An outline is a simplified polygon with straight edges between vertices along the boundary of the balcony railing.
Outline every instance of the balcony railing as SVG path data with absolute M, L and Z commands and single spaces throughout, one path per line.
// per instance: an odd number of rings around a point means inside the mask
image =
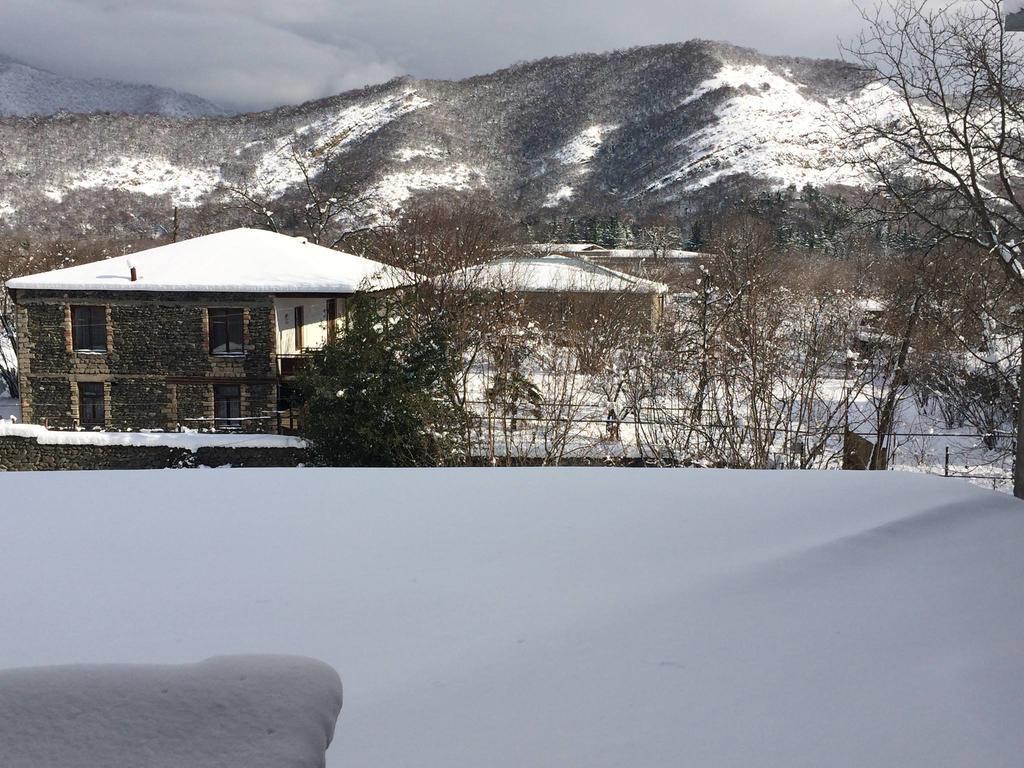
M 277 355 L 278 376 L 287 377 L 296 375 L 305 367 L 309 359 L 307 355 L 299 354 L 293 354 L 289 355 Z

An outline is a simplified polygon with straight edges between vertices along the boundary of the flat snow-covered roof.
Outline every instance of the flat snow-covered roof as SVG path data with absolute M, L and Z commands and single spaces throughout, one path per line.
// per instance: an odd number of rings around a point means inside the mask
M 593 250 L 603 250 L 601 246 L 591 243 L 534 243 L 527 245 L 527 249 L 537 252 L 548 254 L 553 253 L 571 253 L 588 251 Z
M 7 286 L 13 289 L 97 291 L 161 291 L 268 293 L 352 293 L 358 290 L 391 288 L 414 282 L 411 274 L 362 257 L 310 243 L 305 239 L 260 230 L 241 228 L 216 233 L 109 259 L 9 280 Z M 136 268 L 138 279 L 132 283 L 130 275 L 132 265 Z
M 506 258 L 483 264 L 463 270 L 461 274 L 469 285 L 496 290 L 531 292 L 633 293 L 664 294 L 670 290 L 667 285 L 637 277 L 598 265 L 581 258 L 564 255 L 551 255 L 543 257 Z
M 633 259 L 654 259 L 686 261 L 705 257 L 707 255 L 699 252 L 680 249 L 625 249 L 617 248 L 593 253 L 592 255 L 598 258 Z
M 537 243 L 525 245 L 526 250 L 544 255 L 577 254 L 585 257 L 625 259 L 639 259 L 658 258 L 668 260 L 691 260 L 707 256 L 700 252 L 678 249 L 624 248 L 606 248 L 598 245 L 586 243 L 579 244 L 573 243 Z

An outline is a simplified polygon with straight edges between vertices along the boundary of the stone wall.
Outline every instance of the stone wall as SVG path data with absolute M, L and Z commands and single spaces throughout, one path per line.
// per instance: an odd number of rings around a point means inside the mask
M 50 373 L 62 373 L 69 370 L 73 365 L 73 358 L 68 348 L 67 336 L 69 332 L 65 316 L 66 312 L 64 305 L 60 303 L 34 304 L 26 314 L 27 321 L 28 339 L 27 350 L 30 354 L 33 371 L 43 374 Z
M 111 371 L 115 373 L 145 373 L 182 376 L 207 374 L 213 371 L 204 322 L 205 306 L 175 301 L 172 294 L 163 300 L 111 305 L 111 328 L 113 336 L 110 353 Z
M 108 423 L 113 429 L 126 430 L 142 428 L 165 424 L 176 417 L 170 410 L 170 402 L 169 385 L 162 381 L 143 378 L 117 378 L 111 380 L 109 386 L 110 413 L 108 415 Z
M 228 383 L 240 385 L 246 432 L 274 431 L 276 423 L 271 416 L 277 406 L 276 320 L 273 296 L 259 294 L 36 291 L 17 291 L 19 326 L 24 330 L 19 352 L 23 421 L 58 428 L 73 428 L 78 422 L 78 382 L 100 382 L 104 384 L 107 429 L 175 429 L 180 423 L 193 427 L 205 426 L 214 416 L 213 384 Z M 207 310 L 211 307 L 241 308 L 244 313 L 244 354 L 225 356 L 210 354 Z M 107 352 L 76 352 L 72 347 L 71 307 L 81 305 L 106 307 Z
M 0 471 L 138 469 L 160 469 L 182 467 L 294 467 L 307 462 L 306 450 L 292 448 L 248 448 L 202 447 L 193 452 L 187 449 L 155 446 L 69 445 L 40 444 L 34 438 L 24 437 L 0 436 Z
M 67 379 L 29 378 L 27 382 L 27 387 L 22 394 L 23 399 L 31 399 L 33 406 L 33 414 L 37 423 L 57 427 L 71 427 L 72 415 L 72 385 Z

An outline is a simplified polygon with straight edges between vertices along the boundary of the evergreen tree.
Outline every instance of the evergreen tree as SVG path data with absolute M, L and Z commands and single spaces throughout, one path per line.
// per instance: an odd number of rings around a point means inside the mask
M 303 435 L 309 442 L 315 463 L 331 466 L 439 466 L 453 463 L 456 442 L 466 416 L 443 396 L 443 384 L 449 374 L 448 336 L 437 322 L 418 320 L 409 301 L 396 296 L 383 300 L 361 296 L 351 303 L 349 330 L 314 354 L 297 381 L 306 402 Z
M 568 226 L 565 239 L 567 243 L 577 243 L 584 242 L 580 226 L 576 219 L 570 218 L 568 221 Z
M 690 236 L 685 245 L 688 250 L 695 251 L 701 250 L 707 243 L 704 233 L 703 226 L 699 220 L 695 220 L 691 225 Z

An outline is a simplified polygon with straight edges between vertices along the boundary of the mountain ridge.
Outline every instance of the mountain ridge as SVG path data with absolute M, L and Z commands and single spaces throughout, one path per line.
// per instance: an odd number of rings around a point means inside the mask
M 81 78 L 60 75 L 45 69 L 35 67 L 0 53 L 0 117 L 48 116 L 62 112 L 81 113 L 104 112 L 119 112 L 129 114 L 151 114 L 169 117 L 197 117 L 206 115 L 225 114 L 224 110 L 211 102 L 196 95 L 152 85 L 100 78 Z
M 340 158 L 362 190 L 380 199 L 382 210 L 401 206 L 416 198 L 446 193 L 481 197 L 521 216 L 551 216 L 582 211 L 682 210 L 747 190 L 793 185 L 857 186 L 867 182 L 839 162 L 836 108 L 854 102 L 876 108 L 863 71 L 841 60 L 769 56 L 725 43 L 699 40 L 597 54 L 551 57 L 456 81 L 402 77 L 311 102 L 240 115 L 174 119 L 150 116 L 102 114 L 0 119 L 0 181 L 0 227 L 37 229 L 43 217 L 60 233 L 118 229 L 150 233 L 166 221 L 173 205 L 192 210 L 196 219 L 230 204 L 232 189 L 242 189 L 276 207 L 296 194 L 303 176 L 292 164 L 292 154 L 312 160 L 331 152 Z M 217 224 L 235 222 L 221 209 Z

